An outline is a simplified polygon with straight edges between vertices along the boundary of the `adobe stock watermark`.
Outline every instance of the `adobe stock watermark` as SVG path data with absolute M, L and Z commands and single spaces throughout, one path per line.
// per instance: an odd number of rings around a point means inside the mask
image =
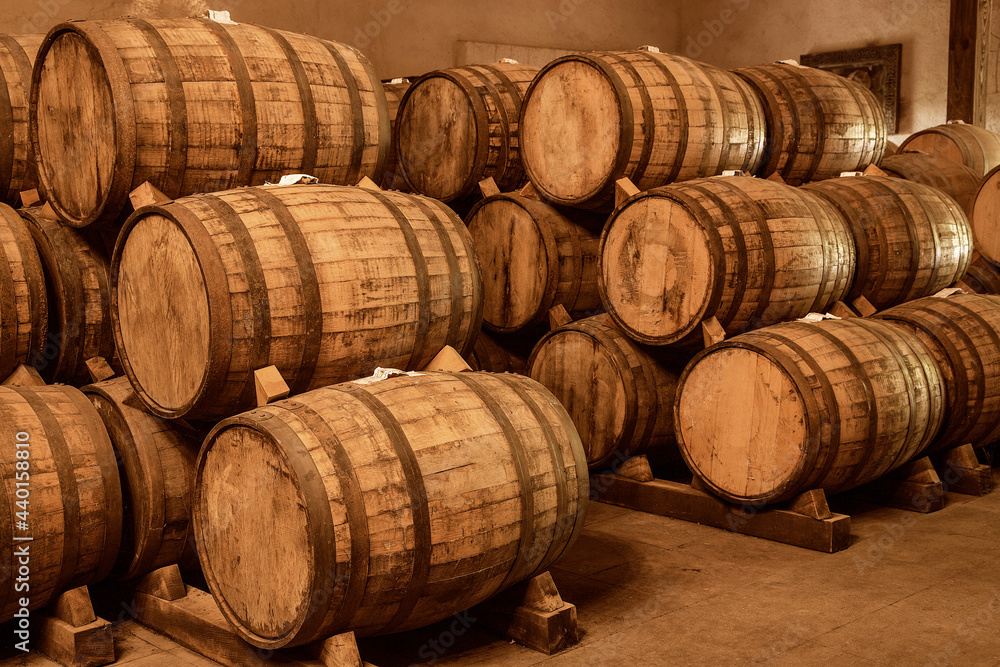
M 353 45 L 357 49 L 362 50 L 368 47 L 392 21 L 395 17 L 401 14 L 407 9 L 402 0 L 389 0 L 383 9 L 373 9 L 369 12 L 373 19 L 368 21 L 362 26 L 356 26 L 355 31 Z
M 560 23 L 567 21 L 570 16 L 583 4 L 588 0 L 562 0 L 557 7 L 557 12 L 546 10 L 544 14 L 549 24 L 550 30 L 555 31 L 560 27 Z
M 699 58 L 705 50 L 711 46 L 724 32 L 727 26 L 731 25 L 736 21 L 740 14 L 744 13 L 750 6 L 752 0 L 730 0 L 729 6 L 722 9 L 716 18 L 710 20 L 706 19 L 702 21 L 703 29 L 695 35 L 688 35 L 685 51 L 686 56 L 693 59 Z
M 22 595 L 18 597 L 14 616 L 16 623 L 14 627 L 15 648 L 26 653 L 29 651 L 30 629 L 30 544 L 32 540 L 29 528 L 30 487 L 30 434 L 24 431 L 20 431 L 15 434 L 15 441 L 13 445 L 15 449 L 15 498 L 13 511 L 15 532 L 13 539 L 12 573 L 17 575 L 14 579 L 14 592 Z

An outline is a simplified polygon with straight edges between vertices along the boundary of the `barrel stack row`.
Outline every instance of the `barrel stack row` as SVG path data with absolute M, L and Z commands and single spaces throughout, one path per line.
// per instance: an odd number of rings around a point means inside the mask
M 201 568 L 223 613 L 241 636 L 262 649 L 295 646 L 348 630 L 374 635 L 414 628 L 445 618 L 549 567 L 573 543 L 583 524 L 589 492 L 586 459 L 573 421 L 548 390 L 525 376 L 419 371 L 445 346 L 486 359 L 500 359 L 500 349 L 475 345 L 484 309 L 481 265 L 463 220 L 438 199 L 380 189 L 373 183 L 388 177 L 390 113 L 385 91 L 365 57 L 349 46 L 267 28 L 201 19 L 125 19 L 66 23 L 37 38 L 37 67 L 6 78 L 18 128 L 13 137 L 17 170 L 37 163 L 40 197 L 27 209 L 0 208 L 3 291 L 0 361 L 4 375 L 27 363 L 60 385 L 0 387 L 3 434 L 12 443 L 23 432 L 30 440 L 32 493 L 27 532 L 12 527 L 0 540 L 31 534 L 40 560 L 33 577 L 32 609 L 42 607 L 66 589 L 112 577 L 132 579 L 169 564 Z M 289 386 L 292 398 L 256 408 L 254 370 L 275 365 Z M 487 90 L 523 76 L 506 66 L 478 68 L 457 85 Z M 505 185 L 521 181 L 518 155 L 496 145 L 471 159 L 511 170 Z M 0 457 L 3 506 L 15 507 L 15 453 Z M 17 605 L 12 591 L 0 591 L 0 621 L 10 619 Z M 493 122 L 517 122 L 518 110 L 498 99 Z M 88 385 L 103 356 L 120 375 Z M 289 174 L 313 175 L 320 183 L 266 186 Z M 10 191 L 28 196 L 33 181 L 12 171 Z M 527 349 L 507 359 L 523 368 Z

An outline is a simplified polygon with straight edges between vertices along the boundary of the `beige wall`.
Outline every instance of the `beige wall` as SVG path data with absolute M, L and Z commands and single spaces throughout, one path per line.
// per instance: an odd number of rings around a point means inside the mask
M 704 0 L 682 3 L 680 13 L 680 53 L 724 67 L 734 67 L 787 59 L 797 59 L 803 54 L 902 42 L 902 71 L 900 85 L 900 113 L 896 141 L 918 130 L 946 121 L 947 70 L 950 5 L 949 0 L 839 0 L 835 3 L 824 0 Z
M 370 57 L 382 78 L 416 74 L 456 64 L 460 42 L 486 42 L 566 50 L 624 49 L 651 43 L 666 51 L 676 50 L 679 33 L 677 23 L 680 0 L 627 0 L 613 3 L 596 0 L 509 0 L 505 2 L 485 2 L 481 0 L 148 0 L 2 0 L 14 8 L 0 12 L 0 32 L 45 32 L 58 21 L 77 18 L 107 18 L 129 15 L 148 17 L 197 15 L 207 8 L 231 10 L 233 20 L 265 24 L 280 29 L 303 32 L 356 45 Z

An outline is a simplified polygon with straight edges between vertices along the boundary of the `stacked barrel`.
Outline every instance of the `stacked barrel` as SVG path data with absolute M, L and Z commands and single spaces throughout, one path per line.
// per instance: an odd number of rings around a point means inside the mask
M 502 63 L 419 80 L 411 90 L 391 83 L 394 109 L 366 57 L 347 45 L 267 28 L 205 19 L 132 19 L 65 22 L 44 36 L 0 38 L 8 129 L 0 178 L 4 198 L 21 210 L 0 204 L 0 377 L 10 377 L 0 393 L 4 438 L 30 448 L 30 466 L 13 447 L 0 456 L 3 505 L 16 509 L 29 477 L 34 504 L 0 541 L 30 537 L 44 567 L 32 572 L 32 608 L 42 607 L 70 588 L 112 577 L 132 580 L 169 565 L 201 569 L 222 610 L 239 634 L 261 648 L 301 645 L 347 630 L 373 635 L 418 627 L 449 616 L 548 568 L 580 534 L 589 493 L 586 459 L 576 430 L 562 405 L 540 384 L 522 376 L 422 371 L 446 347 L 494 361 L 502 348 L 476 345 L 484 310 L 483 278 L 472 238 L 461 218 L 440 200 L 467 196 L 485 173 L 511 188 L 523 181 L 519 154 L 486 138 L 471 154 L 470 172 L 423 180 L 406 151 L 421 142 L 426 111 L 405 112 L 407 96 L 468 96 L 469 114 L 481 112 L 481 95 L 497 95 L 489 114 L 471 122 L 516 129 L 519 108 L 511 93 L 526 88 L 536 70 Z M 292 398 L 263 406 L 255 370 L 278 371 Z M 443 186 L 434 198 L 391 190 L 409 182 Z M 274 586 L 266 606 L 256 607 L 240 596 Z M 403 150 L 393 168 L 389 149 L 392 120 Z M 13 617 L 15 600 L 3 590 L 0 623 Z M 506 359 L 523 371 L 526 349 Z

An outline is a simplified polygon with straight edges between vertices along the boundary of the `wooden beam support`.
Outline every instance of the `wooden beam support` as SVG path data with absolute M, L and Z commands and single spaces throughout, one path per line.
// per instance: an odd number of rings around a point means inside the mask
M 592 497 L 601 502 L 698 523 L 738 533 L 767 539 L 818 551 L 833 553 L 847 548 L 850 540 L 850 516 L 831 513 L 829 517 L 820 519 L 789 509 L 756 508 L 752 506 L 736 507 L 690 485 L 658 479 L 648 482 L 640 482 L 618 475 L 591 475 Z M 822 509 L 817 499 L 812 496 L 810 512 L 819 515 Z
M 290 390 L 287 384 L 282 377 L 276 366 L 272 365 L 254 371 L 256 398 L 257 407 L 261 407 L 270 403 L 284 398 L 289 395 Z
M 21 364 L 2 382 L 2 386 L 43 386 L 47 383 L 41 377 L 37 370 L 33 367 Z
M 889 507 L 923 513 L 934 512 L 944 508 L 945 492 L 944 486 L 931 461 L 927 456 L 911 462 L 881 478 L 860 487 L 859 492 L 875 503 Z
M 989 3 L 985 0 L 951 0 L 950 12 L 947 97 L 946 115 L 949 120 L 960 120 L 985 127 L 985 59 L 981 57 L 980 52 L 987 37 L 988 25 L 983 26 L 989 11 Z

